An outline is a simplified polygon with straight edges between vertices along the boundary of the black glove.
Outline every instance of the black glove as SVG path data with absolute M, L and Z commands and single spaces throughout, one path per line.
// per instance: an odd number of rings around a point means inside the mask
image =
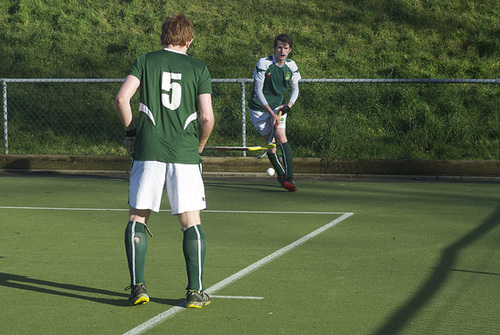
M 126 131 L 126 137 L 135 137 L 137 132 L 137 130 L 135 127 L 134 129 Z
M 290 112 L 290 107 L 288 105 L 284 104 L 280 110 L 282 113 L 282 115 L 284 115 Z
M 124 141 L 124 145 L 131 149 L 133 149 L 135 144 L 135 139 L 137 131 L 135 127 L 134 129 L 127 131 L 126 132 L 126 137 Z

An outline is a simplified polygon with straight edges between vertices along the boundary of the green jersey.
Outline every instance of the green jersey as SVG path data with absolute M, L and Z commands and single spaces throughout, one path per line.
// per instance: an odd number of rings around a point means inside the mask
M 198 150 L 197 100 L 200 94 L 212 94 L 211 78 L 207 67 L 199 61 L 185 54 L 165 49 L 146 54 L 138 57 L 132 66 L 129 74 L 137 77 L 140 81 L 140 96 L 139 117 L 136 123 L 137 131 L 134 152 L 132 156 L 134 160 L 192 164 L 199 164 L 201 160 Z
M 296 64 L 293 60 L 287 59 L 284 65 L 280 67 L 274 61 L 273 55 L 268 57 L 262 58 L 258 61 L 254 71 L 254 88 L 251 96 L 249 100 L 249 108 L 256 111 L 265 111 L 264 106 L 267 101 L 272 110 L 285 103 L 284 98 L 286 92 L 291 85 L 293 90 L 297 90 L 291 99 L 294 103 L 298 93 L 298 81 L 302 78 Z M 257 87 L 262 87 L 261 92 L 258 91 Z

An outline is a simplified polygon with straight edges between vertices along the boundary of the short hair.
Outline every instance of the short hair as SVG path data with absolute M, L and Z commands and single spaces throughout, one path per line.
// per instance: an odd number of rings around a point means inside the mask
M 191 21 L 187 17 L 182 14 L 177 14 L 179 15 L 174 15 L 166 19 L 162 25 L 161 43 L 165 46 L 170 45 L 181 46 L 185 46 L 194 36 L 194 27 Z
M 288 34 L 283 33 L 276 36 L 274 40 L 274 50 L 277 46 L 279 40 L 280 41 L 284 43 L 289 45 L 290 48 L 292 48 L 292 37 Z

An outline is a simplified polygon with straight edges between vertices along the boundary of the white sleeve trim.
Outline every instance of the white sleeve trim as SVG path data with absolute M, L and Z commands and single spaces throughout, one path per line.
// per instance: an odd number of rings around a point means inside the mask
M 142 103 L 140 103 L 139 107 L 139 111 L 142 112 L 143 112 L 149 117 L 153 124 L 153 125 L 157 126 L 156 125 L 154 118 L 154 117 L 151 111 L 147 106 Z
M 266 61 L 266 59 L 265 58 L 261 58 L 257 63 L 257 64 L 255 68 L 253 78 L 254 76 L 254 81 L 255 93 L 257 98 L 263 106 L 267 105 L 268 103 L 263 93 L 263 89 L 265 77 L 265 74 L 270 63 Z M 258 71 L 259 68 L 262 71 Z
M 298 67 L 294 61 L 291 61 L 289 66 L 292 71 L 292 76 L 290 85 L 291 89 L 291 92 L 289 101 L 293 104 L 295 103 L 298 97 L 299 93 L 299 81 L 301 78 L 300 71 L 299 73 Z
M 187 118 L 185 123 L 184 126 L 184 131 L 188 126 L 189 124 L 197 119 L 197 113 L 195 112 L 193 113 Z

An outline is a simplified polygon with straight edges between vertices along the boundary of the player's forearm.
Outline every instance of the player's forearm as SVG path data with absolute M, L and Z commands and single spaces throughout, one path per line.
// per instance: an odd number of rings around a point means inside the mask
M 293 107 L 292 106 L 296 101 L 298 97 L 299 93 L 299 87 L 298 82 L 293 81 L 291 85 L 291 92 L 288 104 L 289 107 Z
M 132 112 L 130 104 L 130 101 L 140 84 L 140 80 L 130 74 L 126 78 L 116 97 L 115 102 L 116 109 L 125 130 L 131 130 L 135 128 L 132 116 Z
M 264 107 L 269 114 L 271 114 L 271 117 L 274 113 L 275 114 L 271 107 L 269 106 L 270 105 L 266 103 L 264 106 Z
M 200 116 L 199 125 L 199 132 L 198 136 L 199 140 L 199 152 L 201 153 L 211 134 L 214 126 L 215 122 L 210 94 L 204 94 L 199 96 L 199 102 Z
M 256 82 L 255 89 L 255 93 L 258 100 L 265 109 L 269 112 L 273 111 L 272 110 L 269 105 L 263 93 L 263 82 L 257 81 Z
M 200 152 L 202 151 L 208 140 L 212 132 L 214 123 L 209 123 L 201 122 L 200 126 L 199 137 L 199 148 Z
M 124 128 L 127 132 L 127 130 L 131 130 L 135 128 L 135 125 L 133 120 L 131 108 L 129 103 L 119 102 L 118 103 L 118 99 L 116 105 L 117 112 Z

